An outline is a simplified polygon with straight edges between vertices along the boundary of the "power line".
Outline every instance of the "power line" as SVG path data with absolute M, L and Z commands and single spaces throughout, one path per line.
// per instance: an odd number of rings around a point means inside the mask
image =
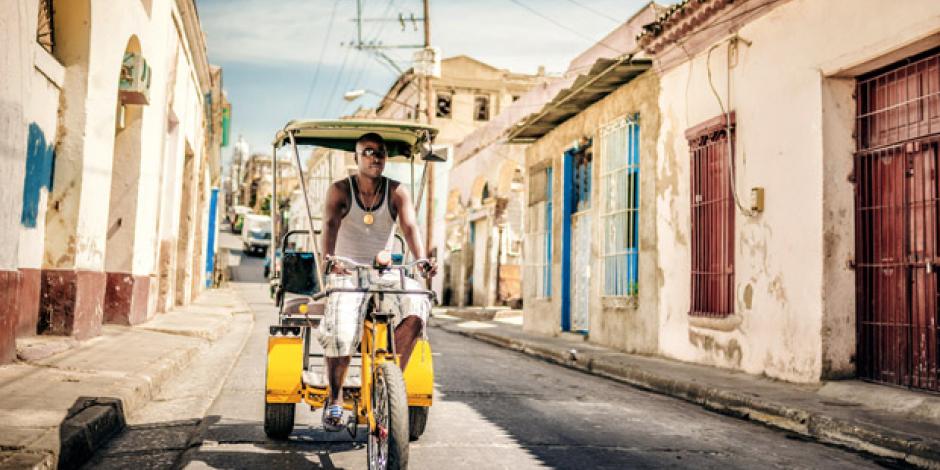
M 371 35 L 373 41 L 377 40 L 384 31 L 388 23 L 382 22 L 376 26 Z M 365 71 L 365 63 L 360 68 L 356 77 L 353 81 L 353 89 L 358 89 Z M 389 0 L 382 17 L 387 17 L 395 4 L 397 0 Z
M 304 106 L 301 113 L 301 116 L 306 115 L 310 100 L 317 83 L 321 66 L 330 37 L 338 5 L 340 0 L 335 0 L 331 14 L 325 37 L 316 66 L 311 84 L 306 98 L 304 102 Z
M 622 20 L 612 17 L 606 14 L 587 5 L 581 3 L 575 0 L 566 0 L 571 3 L 595 14 L 610 20 L 616 23 L 622 23 Z
M 581 33 L 581 32 L 551 18 L 532 8 L 518 0 L 509 0 L 513 3 L 525 9 L 531 13 L 555 25 L 560 28 L 572 33 L 592 43 L 599 44 L 619 54 L 623 54 L 627 51 L 622 51 L 603 42 L 595 40 L 595 39 Z
M 336 97 L 337 90 L 342 78 L 351 50 L 352 49 L 347 49 L 347 50 L 340 68 L 337 73 L 335 77 L 334 83 L 330 94 L 327 98 L 329 104 L 330 104 L 329 108 L 326 108 L 328 111 L 333 109 L 332 105 L 333 101 Z

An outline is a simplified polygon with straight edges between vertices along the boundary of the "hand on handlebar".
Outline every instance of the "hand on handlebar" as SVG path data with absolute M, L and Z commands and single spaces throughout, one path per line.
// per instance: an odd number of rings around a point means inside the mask
M 429 279 L 436 275 L 438 267 L 435 258 L 429 258 L 423 262 L 418 265 L 421 272 L 422 276 Z
M 348 275 L 352 273 L 341 261 L 330 255 L 326 255 L 326 274 Z

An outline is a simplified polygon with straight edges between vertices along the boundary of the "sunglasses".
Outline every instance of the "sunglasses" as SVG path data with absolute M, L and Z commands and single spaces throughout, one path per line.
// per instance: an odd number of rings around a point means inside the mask
M 365 148 L 360 153 L 360 155 L 365 156 L 372 158 L 382 158 L 386 157 L 386 151 L 381 149 Z

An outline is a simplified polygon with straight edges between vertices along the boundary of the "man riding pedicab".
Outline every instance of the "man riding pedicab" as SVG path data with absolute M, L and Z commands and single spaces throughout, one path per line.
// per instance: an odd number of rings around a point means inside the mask
M 391 250 L 397 224 L 415 260 L 427 257 L 416 219 L 416 212 L 409 193 L 403 184 L 383 176 L 388 152 L 383 137 L 376 133 L 366 133 L 358 139 L 355 146 L 356 174 L 333 183 L 328 190 L 324 206 L 322 253 L 327 260 L 334 256 L 347 258 L 362 264 L 372 263 L 378 253 Z M 360 335 L 368 296 L 360 292 L 337 292 L 330 296 L 319 329 L 318 339 L 324 350 L 329 387 L 329 397 L 323 412 L 323 426 L 328 431 L 344 430 L 343 383 Z M 422 335 L 430 314 L 431 304 L 426 294 L 385 295 L 381 309 L 395 314 L 394 349 L 400 354 L 400 369 L 404 371 L 417 341 Z M 327 263 L 327 287 L 353 287 L 355 282 L 350 273 L 340 262 Z M 437 266 L 433 259 L 419 268 L 426 278 L 436 274 Z M 420 282 L 405 276 L 402 289 L 421 289 Z M 389 273 L 390 281 L 399 280 L 398 274 Z

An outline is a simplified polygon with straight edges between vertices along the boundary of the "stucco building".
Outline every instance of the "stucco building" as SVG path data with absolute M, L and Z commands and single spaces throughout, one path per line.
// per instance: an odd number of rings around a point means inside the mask
M 519 307 L 522 302 L 522 251 L 525 196 L 525 143 L 511 143 L 505 138 L 518 122 L 535 112 L 574 80 L 572 76 L 548 77 L 515 100 L 486 125 L 475 130 L 455 145 L 445 213 L 445 247 L 447 251 L 445 299 L 453 306 L 506 306 Z
M 453 147 L 475 130 L 485 126 L 529 89 L 548 80 L 543 73 L 533 75 L 516 73 L 494 67 L 467 56 L 461 55 L 441 60 L 440 77 L 431 77 L 432 101 L 431 124 L 439 128 L 440 132 L 435 141 L 436 146 L 445 148 L 453 156 Z M 443 221 L 447 212 L 449 189 L 467 184 L 465 178 L 450 178 L 455 161 L 452 157 L 447 163 L 434 163 L 433 222 L 432 242 L 428 248 L 435 251 L 444 275 L 435 277 L 433 287 L 444 302 L 453 303 L 456 299 L 454 295 L 462 281 L 451 275 L 450 260 L 453 252 L 446 244 L 448 229 Z M 376 111 L 378 118 L 426 121 L 426 95 L 418 77 L 409 68 L 389 89 Z M 427 200 L 422 202 L 419 216 L 423 225 L 427 216 Z M 421 178 L 423 168 L 419 167 L 417 179 Z
M 14 335 L 61 334 L 83 339 L 97 335 L 103 322 L 134 324 L 175 305 L 187 303 L 205 284 L 206 266 L 211 250 L 213 186 L 218 184 L 223 109 L 226 105 L 221 89 L 221 71 L 207 63 L 204 39 L 192 0 L 149 0 L 137 2 L 35 0 L 4 2 L 0 9 L 0 41 L 5 45 L 0 60 L 0 142 L 0 227 L 0 309 L 0 361 L 12 358 Z
M 870 0 L 755 0 L 743 1 L 711 0 L 681 3 L 650 25 L 639 41 L 646 52 L 654 55 L 659 74 L 661 126 L 656 140 L 657 168 L 656 209 L 659 350 L 667 357 L 747 371 L 798 383 L 852 376 L 938 391 L 938 344 L 935 260 L 937 232 L 937 146 L 940 124 L 940 3 L 924 0 L 899 3 Z
M 656 138 L 659 132 L 660 114 L 658 106 L 659 80 L 648 57 L 636 52 L 636 35 L 663 10 L 658 5 L 649 4 L 598 43 L 571 61 L 567 75 L 570 79 L 541 109 L 518 122 L 507 134 L 508 141 L 528 144 L 525 150 L 526 192 L 526 227 L 523 281 L 524 329 L 549 334 L 568 332 L 583 334 L 593 342 L 633 352 L 658 353 L 658 298 L 656 220 Z
M 271 209 L 261 209 L 266 204 L 270 204 L 270 200 L 273 190 L 273 168 L 271 155 L 263 153 L 253 153 L 245 163 L 241 175 L 242 179 L 239 194 L 241 198 L 238 204 L 250 207 L 256 213 L 266 212 Z M 278 156 L 278 174 L 277 189 L 279 198 L 282 202 L 290 197 L 291 193 L 298 187 L 299 182 L 294 164 L 287 156 Z

